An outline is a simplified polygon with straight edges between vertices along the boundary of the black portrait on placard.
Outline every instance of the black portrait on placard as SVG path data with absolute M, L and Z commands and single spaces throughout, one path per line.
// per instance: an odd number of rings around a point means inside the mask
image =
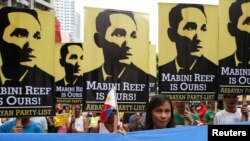
M 54 77 L 46 71 L 42 69 L 40 64 L 36 62 L 41 58 L 37 57 L 41 50 L 42 40 L 44 38 L 42 33 L 48 33 L 41 30 L 43 30 L 41 22 L 38 18 L 41 18 L 38 12 L 34 10 L 9 7 L 4 7 L 0 9 L 0 43 L 1 65 L 0 74 L 1 106 L 1 110 L 5 110 L 13 113 L 9 116 L 45 116 L 54 115 L 54 103 Z M 5 115 L 0 115 L 1 116 L 7 116 Z M 53 51 L 53 48 L 50 49 Z M 46 43 L 43 45 L 47 45 Z
M 130 49 L 136 47 L 134 43 L 137 37 L 137 25 L 132 12 L 128 11 L 124 11 L 112 10 L 108 9 L 101 12 L 96 18 L 96 32 L 94 35 L 94 40 L 97 46 L 103 50 L 104 62 L 100 67 L 85 74 L 84 75 L 93 81 L 118 83 L 122 82 L 137 83 L 145 83 L 145 81 L 149 75 L 132 63 L 132 59 L 133 55 Z M 116 22 L 120 20 L 127 22 Z
M 231 5 L 229 9 L 229 20 L 230 20 L 227 25 L 228 32 L 229 32 L 231 36 L 235 38 L 236 48 L 235 52 L 229 56 L 220 60 L 219 63 L 221 67 L 229 67 L 236 68 L 234 67 L 245 68 L 249 68 L 250 60 L 250 14 L 249 10 L 250 6 L 250 0 L 238 0 L 231 4 Z
M 56 82 L 56 86 L 83 86 L 83 80 L 82 76 L 83 76 L 82 72 L 83 66 L 83 58 L 84 60 L 83 52 L 83 48 L 81 43 L 66 43 L 61 47 L 60 52 L 60 65 L 64 68 L 65 74 L 64 78 L 61 79 Z
M 165 72 L 179 74 L 190 74 L 194 73 L 207 74 L 216 74 L 217 66 L 210 60 L 203 56 L 202 51 L 204 47 L 204 43 L 203 42 L 205 35 L 207 31 L 207 18 L 204 9 L 203 5 L 189 4 L 178 4 L 170 10 L 169 15 L 169 22 L 170 26 L 167 30 L 167 34 L 171 41 L 175 43 L 176 47 L 177 55 L 175 59 L 159 67 L 160 72 Z M 192 13 L 196 15 L 196 17 L 192 16 L 186 13 Z

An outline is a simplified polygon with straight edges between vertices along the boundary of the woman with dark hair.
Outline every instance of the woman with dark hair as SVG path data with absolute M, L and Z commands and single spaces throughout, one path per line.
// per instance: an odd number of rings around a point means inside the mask
M 153 97 L 152 98 L 147 107 L 145 124 L 145 128 L 146 130 L 155 129 L 159 129 L 175 127 L 174 117 L 173 110 L 172 101 L 171 103 L 170 99 L 163 95 L 157 95 Z

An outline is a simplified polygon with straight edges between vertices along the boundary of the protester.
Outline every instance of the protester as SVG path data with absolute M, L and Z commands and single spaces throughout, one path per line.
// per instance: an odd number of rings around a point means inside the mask
M 123 121 L 121 121 L 125 124 L 129 124 L 129 120 L 130 116 L 131 116 L 135 113 L 125 112 L 123 115 Z
M 166 128 L 175 127 L 174 116 L 173 111 L 173 107 L 171 101 L 165 96 L 161 95 L 157 95 L 153 97 L 152 98 L 147 107 L 146 113 L 145 128 L 146 130 L 155 129 L 159 129 Z
M 0 127 L 0 133 L 44 133 L 44 129 L 38 124 L 32 121 L 31 121 L 29 117 L 25 117 L 27 118 L 21 118 L 21 125 L 16 125 L 16 119 L 6 122 L 2 125 Z
M 129 121 L 129 125 L 130 131 L 137 131 L 144 130 L 144 122 L 145 124 L 146 113 L 144 113 L 136 112 L 136 113 L 130 116 Z
M 198 110 L 196 108 L 195 110 L 195 106 L 193 110 L 195 114 L 197 114 L 199 117 L 201 122 L 204 123 L 204 118 L 206 111 L 207 113 L 207 109 L 206 102 L 205 101 L 201 101 L 200 103 L 199 101 L 199 106 L 200 106 Z
M 208 124 L 206 125 L 210 124 L 214 124 L 213 123 L 215 112 L 215 102 L 209 102 L 208 105 L 208 109 L 204 116 L 204 124 Z
M 71 110 L 70 105 L 64 105 L 63 108 L 65 111 L 65 113 L 71 114 Z
M 59 120 L 57 116 L 54 117 L 55 132 L 60 133 L 67 133 L 67 120 L 65 120 L 65 122 L 60 126 L 56 125 L 56 124 L 60 119 Z M 58 112 L 58 114 L 68 114 L 69 117 L 69 115 L 70 114 L 66 113 L 66 110 L 64 108 Z
M 100 117 L 98 113 L 94 112 L 92 112 L 88 114 L 88 118 L 89 126 L 90 127 L 92 128 L 97 126 L 99 121 L 100 121 Z
M 44 132 L 48 132 L 48 125 L 47 118 L 45 117 L 30 117 L 30 120 L 33 122 L 38 124 L 43 128 Z M 12 121 L 17 119 L 13 117 L 14 118 L 8 118 L 7 117 L 8 121 Z
M 73 116 L 68 119 L 68 123 L 67 128 L 68 132 L 73 133 L 87 133 L 88 131 L 88 127 L 89 125 L 87 119 L 82 116 L 81 105 L 77 104 L 76 106 L 75 104 L 75 117 L 73 117 Z
M 11 118 L 0 118 L 0 126 L 10 119 Z
M 46 117 L 31 117 L 30 120 L 34 122 L 40 124 L 38 125 L 42 125 L 41 126 L 44 130 L 44 132 L 47 132 L 48 130 L 48 125 Z
M 187 102 L 175 102 L 174 104 L 175 108 L 174 115 L 176 126 L 177 127 L 191 125 L 201 125 L 202 123 L 201 124 L 199 116 L 194 113 L 191 112 L 189 107 L 188 106 Z
M 111 113 L 107 120 L 106 119 L 105 123 L 100 122 L 97 127 L 92 128 L 92 133 L 114 133 L 115 129 L 114 131 L 114 121 L 115 117 L 114 119 L 115 114 L 113 113 Z M 123 124 L 122 122 L 117 121 L 118 123 L 118 127 L 117 132 L 125 135 L 128 131 L 129 133 L 129 128 L 127 124 Z
M 215 114 L 214 121 L 213 123 L 216 124 L 224 124 L 237 122 L 244 121 L 248 118 L 249 109 L 247 105 L 242 106 L 242 108 L 241 109 L 237 108 L 238 98 L 238 96 L 234 94 L 228 94 L 224 95 L 224 97 L 225 109 L 220 111 Z

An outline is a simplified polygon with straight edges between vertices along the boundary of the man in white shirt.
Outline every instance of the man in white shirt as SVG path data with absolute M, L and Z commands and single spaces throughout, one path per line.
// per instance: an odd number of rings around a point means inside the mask
M 249 114 L 249 109 L 247 105 L 242 106 L 242 108 L 241 109 L 237 108 L 238 96 L 234 94 L 227 94 L 229 95 L 224 95 L 224 97 L 225 109 L 220 111 L 215 114 L 214 121 L 213 123 L 216 124 L 225 124 L 232 123 L 236 122 L 247 121 L 246 119 L 250 120 L 249 119 L 248 112 Z
M 74 110 L 75 110 L 74 113 L 75 111 L 75 116 L 70 117 L 68 120 L 67 129 L 69 133 L 86 133 L 88 132 L 88 128 L 89 124 L 86 118 L 82 116 L 82 114 L 81 105 L 77 104 L 76 103 Z

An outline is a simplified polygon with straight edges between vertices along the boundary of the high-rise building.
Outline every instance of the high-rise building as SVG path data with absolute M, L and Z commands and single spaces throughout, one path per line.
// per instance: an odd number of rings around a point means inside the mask
M 75 42 L 79 42 L 79 41 L 76 37 L 76 32 L 79 32 L 79 30 L 75 30 L 76 21 L 77 23 L 79 22 L 75 20 L 75 1 L 73 0 L 55 0 L 54 3 L 54 8 L 56 12 L 56 16 L 59 21 L 60 21 L 61 29 L 62 32 L 69 32 L 71 37 L 71 41 Z
M 80 32 L 81 34 L 81 16 L 79 12 L 76 12 L 75 19 L 75 24 L 74 28 L 75 26 L 74 30 L 75 32 L 74 37 L 74 41 L 77 42 L 82 42 Z
M 34 9 L 38 9 L 43 10 L 50 11 L 54 9 L 54 3 L 53 1 L 55 0 L 0 0 L 0 5 L 5 6 L 16 7 L 25 8 Z

